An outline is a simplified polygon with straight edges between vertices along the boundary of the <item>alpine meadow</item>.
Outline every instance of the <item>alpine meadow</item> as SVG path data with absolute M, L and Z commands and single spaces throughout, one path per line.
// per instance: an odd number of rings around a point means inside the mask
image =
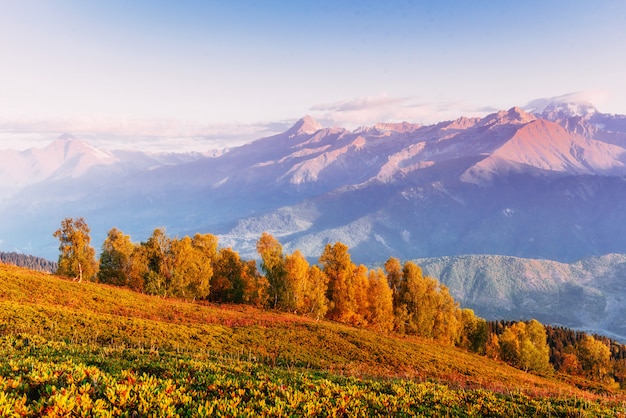
M 90 243 L 89 227 L 83 219 L 65 218 L 55 233 L 60 243 L 59 276 L 1 264 L 2 284 L 0 311 L 3 359 L 0 411 L 6 416 L 293 416 L 366 416 L 417 415 L 422 416 L 601 415 L 612 416 L 624 413 L 626 399 L 621 388 L 626 382 L 626 347 L 607 338 L 561 328 L 547 327 L 538 322 L 488 322 L 459 306 L 443 284 L 423 274 L 418 265 L 391 257 L 382 268 L 370 269 L 352 262 L 346 244 L 328 244 L 313 267 L 297 250 L 287 255 L 272 235 L 265 233 L 257 241 L 261 270 L 229 248 L 219 248 L 217 238 L 211 234 L 173 239 L 157 228 L 146 242 L 134 244 L 126 234 L 113 227 L 103 244 L 98 263 Z
M 626 57 L 625 2 L 612 0 L 490 1 L 354 1 L 316 0 L 152 1 L 0 0 L 0 293 L 0 418 L 39 417 L 477 417 L 626 417 Z

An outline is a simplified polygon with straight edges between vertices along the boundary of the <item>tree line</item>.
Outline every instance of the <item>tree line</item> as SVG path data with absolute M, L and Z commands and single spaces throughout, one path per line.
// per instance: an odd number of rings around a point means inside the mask
M 61 242 L 57 274 L 73 277 L 77 280 L 86 279 L 129 288 L 146 294 L 220 303 L 250 304 L 372 329 L 379 332 L 418 336 L 457 346 L 504 361 L 524 370 L 547 374 L 556 370 L 578 374 L 597 380 L 624 380 L 618 369 L 623 359 L 601 366 L 596 352 L 607 346 L 605 341 L 589 336 L 590 340 L 580 339 L 575 348 L 558 347 L 552 340 L 549 344 L 547 328 L 537 321 L 488 323 L 469 309 L 461 308 L 451 295 L 447 287 L 434 278 L 426 276 L 417 264 L 390 257 L 381 268 L 371 268 L 353 263 L 347 246 L 340 242 L 326 245 L 316 264 L 311 265 L 298 249 L 288 255 L 277 239 L 268 233 L 263 233 L 255 244 L 260 261 L 241 259 L 236 251 L 218 246 L 218 237 L 210 234 L 196 234 L 192 237 L 171 238 L 163 228 L 157 228 L 145 242 L 134 243 L 130 236 L 115 228 L 107 232 L 98 261 L 90 243 L 89 228 L 83 219 L 65 218 L 54 235 Z M 555 335 L 555 328 L 549 328 L 550 335 Z
M 14 265 L 19 267 L 23 267 L 34 270 L 51 273 L 57 271 L 57 263 L 43 258 L 25 254 L 13 252 L 0 252 L 0 262 L 6 264 Z
M 536 349 L 524 343 L 524 338 L 537 338 L 532 335 L 545 334 L 545 345 L 541 344 L 542 369 L 548 365 L 555 370 L 565 374 L 584 377 L 595 381 L 619 384 L 621 388 L 626 388 L 626 346 L 605 336 L 578 331 L 563 326 L 541 325 L 538 321 L 521 322 L 500 320 L 487 322 L 489 336 L 486 348 L 491 357 L 499 358 L 523 369 L 529 366 L 528 357 L 532 357 L 531 351 Z M 531 369 L 538 370 L 538 365 L 534 365 Z M 527 337 L 520 336 L 526 330 Z M 543 328 L 543 332 L 539 329 L 539 325 Z

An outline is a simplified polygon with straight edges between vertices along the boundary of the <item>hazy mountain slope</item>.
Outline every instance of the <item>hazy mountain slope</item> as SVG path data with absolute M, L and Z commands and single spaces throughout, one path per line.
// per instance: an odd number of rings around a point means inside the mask
M 491 319 L 503 318 L 516 319 L 536 318 L 542 322 L 592 330 L 626 341 L 626 280 L 626 255 L 610 254 L 605 256 L 589 258 L 569 264 L 546 260 L 490 255 L 469 255 L 415 260 L 429 276 L 437 277 L 450 288 L 452 294 L 462 305 L 470 307 L 482 316 Z
M 0 150 L 0 160 L 3 164 L 0 170 L 0 184 L 6 191 L 15 191 L 22 187 L 38 183 L 51 178 L 60 179 L 80 177 L 93 167 L 110 165 L 118 161 L 112 154 L 95 148 L 69 135 L 63 135 L 43 149 L 35 148 L 20 152 L 11 150 Z
M 44 150 L 33 150 L 30 154 L 47 155 L 46 165 L 31 158 L 31 172 L 39 171 L 44 178 L 19 188 L 0 203 L 0 249 L 23 251 L 55 258 L 56 244 L 50 236 L 64 216 L 84 216 L 92 227 L 95 246 L 99 246 L 109 228 L 117 226 L 138 240 L 145 239 L 155 227 L 165 226 L 172 235 L 210 231 L 247 256 L 254 256 L 254 241 L 265 229 L 277 235 L 289 249 L 300 248 L 310 257 L 318 257 L 326 243 L 341 240 L 349 244 L 358 262 L 379 262 L 391 255 L 407 258 L 472 253 L 491 253 L 569 261 L 610 252 L 626 252 L 626 211 L 624 150 L 616 138 L 626 132 L 619 116 L 603 115 L 586 107 L 560 104 L 541 108 L 542 113 L 530 114 L 517 107 L 480 118 L 462 118 L 429 126 L 409 124 L 381 124 L 352 131 L 340 128 L 323 128 L 310 117 L 304 117 L 286 132 L 258 140 L 211 158 L 196 155 L 157 156 L 130 152 L 101 152 L 73 138 L 60 139 Z

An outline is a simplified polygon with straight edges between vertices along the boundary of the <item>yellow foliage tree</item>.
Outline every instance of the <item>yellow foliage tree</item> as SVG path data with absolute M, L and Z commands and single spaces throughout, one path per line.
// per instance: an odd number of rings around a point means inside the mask
M 359 265 L 354 270 L 353 277 L 354 297 L 356 308 L 349 322 L 353 324 L 362 326 L 367 325 L 368 321 L 370 300 L 369 299 L 369 273 L 367 268 L 363 265 Z
M 196 233 L 192 239 L 192 243 L 193 247 L 200 251 L 203 255 L 205 257 L 213 263 L 217 260 L 218 254 L 218 238 L 211 234 L 202 234 Z
M 279 241 L 269 233 L 264 232 L 257 242 L 256 246 L 257 252 L 261 258 L 261 267 L 269 284 L 269 296 L 274 308 L 277 308 L 287 300 L 287 288 L 285 276 L 285 258 L 282 247 Z
M 325 273 L 317 266 L 311 266 L 307 273 L 307 280 L 304 295 L 304 305 L 303 309 L 304 313 L 316 319 L 324 318 L 328 310 L 328 304 L 327 293 L 329 280 Z
M 473 310 L 466 308 L 460 310 L 459 315 L 461 328 L 459 338 L 458 345 L 464 348 L 477 353 L 485 354 L 487 341 L 488 341 L 488 332 L 486 320 L 476 316 Z
M 59 248 L 60 252 L 58 264 L 57 274 L 72 277 L 79 282 L 84 278 L 91 280 L 95 278 L 97 273 L 98 265 L 95 258 L 95 250 L 90 244 L 91 239 L 90 234 L 90 229 L 83 217 L 77 219 L 69 218 L 65 218 L 61 223 L 61 228 L 54 232 L 53 236 L 59 239 L 60 243 Z
M 211 260 L 198 248 L 194 246 L 191 238 L 186 236 L 181 239 L 173 240 L 171 244 L 170 249 L 172 260 L 172 268 L 169 293 L 171 295 L 191 299 L 197 298 L 203 299 L 209 296 L 210 280 L 213 274 L 213 270 L 211 264 Z
M 436 339 L 447 344 L 455 344 L 459 337 L 461 326 L 458 305 L 451 296 L 446 286 L 440 284 L 436 279 L 424 276 L 420 267 L 409 261 L 404 264 L 402 271 L 402 279 L 397 298 L 397 305 L 395 309 L 396 319 L 396 327 L 399 332 L 417 335 L 422 337 Z
M 167 235 L 164 228 L 157 228 L 149 238 L 146 243 L 142 244 L 143 250 L 143 256 L 145 259 L 147 267 L 147 271 L 144 277 L 144 286 L 145 290 L 148 294 L 152 294 L 165 296 L 169 290 L 172 276 L 172 267 L 171 246 L 172 240 Z
M 399 259 L 394 257 L 390 257 L 386 262 L 384 266 L 387 274 L 387 278 L 388 284 L 391 290 L 393 295 L 393 299 L 394 307 L 399 306 L 399 295 L 402 282 L 403 278 L 402 270 L 402 266 Z
M 453 298 L 450 294 L 448 288 L 434 279 L 430 278 L 425 278 L 439 285 L 439 289 L 436 293 L 436 298 L 435 317 L 433 327 L 433 338 L 450 345 L 454 345 L 459 339 L 462 325 L 460 318 L 460 312 L 458 303 Z
M 328 278 L 328 291 L 329 309 L 327 314 L 327 318 L 341 322 L 351 322 L 358 309 L 356 299 L 354 277 L 355 266 L 352 262 L 346 245 L 337 241 L 334 245 L 327 244 L 319 260 L 325 274 Z
M 587 377 L 594 380 L 601 381 L 607 380 L 612 369 L 611 358 L 611 353 L 609 347 L 602 342 L 589 335 L 585 335 L 585 337 L 577 343 L 577 355 L 583 374 Z
M 285 276 L 284 293 L 282 303 L 284 309 L 300 313 L 305 312 L 305 292 L 307 287 L 309 263 L 298 249 L 293 254 L 285 256 L 284 268 L 285 272 Z
M 549 362 L 549 350 L 545 328 L 542 324 L 535 320 L 532 320 L 527 323 L 523 322 L 518 322 L 506 328 L 499 338 L 501 359 L 525 371 L 533 371 L 541 373 L 548 373 L 554 370 Z
M 436 282 L 428 278 L 423 276 L 421 268 L 414 263 L 409 261 L 404 264 L 403 271 L 403 279 L 399 294 L 399 317 L 401 321 L 400 331 L 428 338 L 434 338 L 433 334 L 435 322 L 437 305 Z
M 135 245 L 133 244 L 129 235 L 126 235 L 116 228 L 112 228 L 108 233 L 106 238 L 102 246 L 102 251 L 100 255 L 100 263 L 97 277 L 99 282 L 111 284 L 119 286 L 129 286 L 131 281 L 132 265 L 132 255 L 135 249 Z
M 393 295 L 388 283 L 387 278 L 381 269 L 371 270 L 369 274 L 368 299 L 368 311 L 366 319 L 370 326 L 380 332 L 388 333 L 393 330 L 394 322 Z

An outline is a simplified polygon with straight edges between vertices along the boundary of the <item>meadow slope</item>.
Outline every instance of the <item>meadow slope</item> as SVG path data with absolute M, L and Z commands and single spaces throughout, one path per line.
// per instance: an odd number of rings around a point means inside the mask
M 422 339 L 384 335 L 327 321 L 315 321 L 304 317 L 238 305 L 220 306 L 153 297 L 114 287 L 89 282 L 77 283 L 51 275 L 0 264 L 0 349 L 5 357 L 15 362 L 11 367 L 4 363 L 0 377 L 0 412 L 2 405 L 2 390 L 14 409 L 22 400 L 26 408 L 41 413 L 55 404 L 51 397 L 60 387 L 71 392 L 71 384 L 57 380 L 71 372 L 85 377 L 82 367 L 93 367 L 111 379 L 113 391 L 129 376 L 140 381 L 169 378 L 178 389 L 188 394 L 195 393 L 204 404 L 215 401 L 205 387 L 198 396 L 195 375 L 234 373 L 233 382 L 254 386 L 255 376 L 262 373 L 264 380 L 294 382 L 292 389 L 303 396 L 319 384 L 318 379 L 333 382 L 343 389 L 359 385 L 361 393 L 387 393 L 380 385 L 411 385 L 392 396 L 397 402 L 402 391 L 448 391 L 456 401 L 432 401 L 446 409 L 459 402 L 459 410 L 448 410 L 452 415 L 471 416 L 489 415 L 490 409 L 472 409 L 476 399 L 490 398 L 496 412 L 510 403 L 512 410 L 538 412 L 549 403 L 548 411 L 573 411 L 579 408 L 609 415 L 624 412 L 624 395 L 600 386 L 579 382 L 577 387 L 558 376 L 542 377 L 528 374 L 497 361 Z M 57 370 L 53 392 L 33 392 L 33 383 L 21 392 L 16 382 L 23 370 L 37 369 L 33 362 Z M 115 404 L 105 391 L 100 396 L 92 384 L 83 392 L 113 408 Z M 241 407 L 257 405 L 260 412 L 264 403 L 275 405 L 277 399 L 265 399 L 258 405 L 256 396 L 242 397 Z M 197 398 L 191 403 L 182 403 L 172 411 L 180 412 L 189 404 L 198 410 Z M 215 404 L 212 411 L 226 414 L 227 406 Z M 364 414 L 376 414 L 377 409 L 370 403 Z M 67 373 L 60 371 L 58 364 L 69 362 Z M 417 413 L 410 405 L 396 412 Z M 321 415 L 295 409 L 290 414 Z M 196 370 L 178 378 L 178 373 L 188 368 Z M 267 415 L 283 415 L 269 408 Z M 325 397 L 319 393 L 312 398 L 320 401 Z M 349 412 L 349 405 L 335 406 Z M 415 407 L 424 400 L 410 404 Z

